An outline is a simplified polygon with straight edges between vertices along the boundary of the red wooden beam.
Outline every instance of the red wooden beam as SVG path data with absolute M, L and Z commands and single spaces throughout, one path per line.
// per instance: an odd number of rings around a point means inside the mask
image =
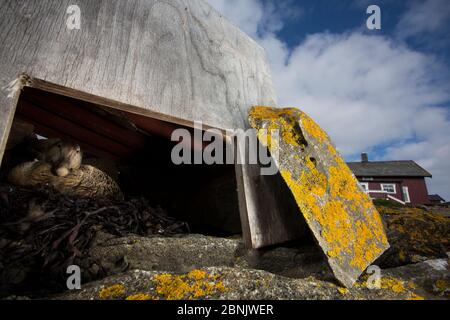
M 59 138 L 64 139 L 78 143 L 81 147 L 83 151 L 97 157 L 103 158 L 107 158 L 115 161 L 119 161 L 121 159 L 116 155 L 102 150 L 85 142 L 79 140 L 64 133 L 48 127 L 38 122 L 33 119 L 28 118 L 22 115 L 18 114 L 16 117 L 22 120 L 34 125 L 35 129 L 35 133 L 46 138 Z
M 170 141 L 172 136 L 173 131 L 177 129 L 185 129 L 190 131 L 192 140 L 187 145 L 191 148 L 195 150 L 199 149 L 198 146 L 202 146 L 202 150 L 211 143 L 207 142 L 199 141 L 198 142 L 194 140 L 194 129 L 192 128 L 184 127 L 176 124 L 147 117 L 135 114 L 130 113 L 126 116 L 136 125 L 143 130 L 153 135 L 162 137 Z M 187 143 L 187 141 L 183 141 L 182 143 Z
M 133 149 L 122 145 L 112 140 L 87 129 L 54 114 L 38 107 L 26 100 L 22 100 L 17 109 L 17 113 L 29 119 L 33 119 L 38 123 L 42 124 L 58 132 L 63 132 L 74 139 L 94 146 L 100 149 L 114 154 L 121 157 L 127 157 L 133 153 Z
M 24 95 L 24 99 L 33 104 L 39 107 L 57 115 L 62 118 L 78 124 L 80 126 L 85 127 L 92 131 L 109 138 L 125 146 L 135 149 L 141 149 L 145 147 L 146 137 L 142 134 L 129 130 L 103 118 L 95 113 L 88 110 L 79 103 L 76 100 L 48 93 L 43 94 L 35 90 L 27 90 L 27 93 Z

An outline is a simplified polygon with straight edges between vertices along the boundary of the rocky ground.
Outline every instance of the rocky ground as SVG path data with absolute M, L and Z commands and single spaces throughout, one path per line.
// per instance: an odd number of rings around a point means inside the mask
M 370 289 L 365 276 L 350 290 L 344 288 L 334 281 L 331 272 L 321 255 L 313 248 L 279 248 L 257 254 L 243 250 L 240 240 L 219 239 L 200 236 L 186 236 L 172 239 L 129 237 L 130 238 L 104 240 L 97 244 L 90 258 L 97 268 L 106 268 L 111 275 L 102 280 L 85 285 L 81 290 L 51 297 L 55 299 L 443 299 L 448 298 L 450 277 L 448 270 L 448 259 L 436 259 L 406 266 L 381 270 L 380 289 Z M 125 273 L 115 269 L 117 265 L 127 265 Z
M 381 266 L 381 280 L 378 284 L 366 273 L 352 289 L 343 288 L 335 280 L 323 256 L 316 246 L 292 245 L 288 247 L 279 247 L 257 252 L 245 250 L 240 238 L 217 238 L 198 235 L 187 235 L 171 237 L 152 236 L 148 237 L 133 235 L 119 238 L 103 232 L 97 233 L 89 252 L 80 262 L 84 278 L 81 290 L 44 296 L 49 299 L 129 299 L 133 300 L 158 299 L 446 299 L 450 298 L 450 279 L 448 249 L 450 218 L 422 209 L 379 208 L 387 227 L 391 249 L 376 263 Z M 9 299 L 23 298 L 10 295 Z

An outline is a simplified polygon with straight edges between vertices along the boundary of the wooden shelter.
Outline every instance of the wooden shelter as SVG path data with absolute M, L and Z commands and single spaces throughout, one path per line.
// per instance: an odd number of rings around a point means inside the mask
M 0 157 L 3 156 L 14 116 L 18 116 L 34 124 L 39 132 L 48 136 L 67 136 L 80 142 L 87 151 L 114 158 L 121 158 L 144 146 L 144 135 L 149 133 L 169 137 L 174 128 L 192 128 L 195 121 L 201 121 L 206 128 L 229 129 L 249 129 L 247 117 L 249 108 L 254 105 L 276 105 L 276 99 L 264 50 L 250 38 L 226 20 L 203 0 L 140 0 L 132 1 L 110 0 L 78 0 L 75 10 L 69 0 L 44 0 L 40 1 L 6 0 L 0 2 L 0 86 L 4 87 L 0 94 Z M 300 216 L 292 213 L 292 200 L 279 176 L 260 176 L 259 165 L 238 165 L 235 169 L 240 214 L 244 238 L 249 247 L 258 248 L 295 239 L 305 231 Z M 102 107 L 126 113 L 131 123 L 118 125 L 113 112 L 101 113 Z M 73 27 L 70 22 L 79 17 L 79 29 Z M 92 107 L 98 107 L 94 113 Z

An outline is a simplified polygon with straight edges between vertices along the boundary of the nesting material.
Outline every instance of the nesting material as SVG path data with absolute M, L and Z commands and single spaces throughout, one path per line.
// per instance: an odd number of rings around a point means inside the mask
M 0 184 L 0 291 L 8 291 L 12 288 L 16 289 L 26 284 L 38 282 L 44 286 L 49 284 L 49 279 L 54 281 L 59 276 L 64 276 L 67 266 L 74 264 L 84 257 L 98 231 L 121 237 L 131 234 L 146 236 L 156 235 L 168 236 L 185 233 L 189 231 L 187 224 L 178 221 L 168 216 L 162 208 L 152 208 L 146 199 L 133 199 L 125 201 L 115 201 L 104 199 L 84 199 L 63 195 L 48 187 L 42 187 L 38 189 L 31 189 L 16 187 L 5 184 Z

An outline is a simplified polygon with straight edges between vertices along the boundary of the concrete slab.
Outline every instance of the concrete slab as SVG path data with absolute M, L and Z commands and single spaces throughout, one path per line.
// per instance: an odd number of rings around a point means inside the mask
M 381 255 L 389 246 L 383 224 L 380 216 L 367 194 L 362 190 L 354 176 L 324 130 L 307 115 L 298 109 L 278 109 L 267 107 L 253 107 L 250 112 L 249 120 L 252 127 L 258 130 L 258 137 L 261 143 L 274 153 L 278 147 L 279 157 L 275 160 L 284 180 L 288 185 L 296 201 L 301 212 L 326 256 L 336 278 L 344 285 L 351 288 L 363 271 Z M 270 134 L 271 130 L 279 130 L 280 137 L 279 141 L 271 138 Z

